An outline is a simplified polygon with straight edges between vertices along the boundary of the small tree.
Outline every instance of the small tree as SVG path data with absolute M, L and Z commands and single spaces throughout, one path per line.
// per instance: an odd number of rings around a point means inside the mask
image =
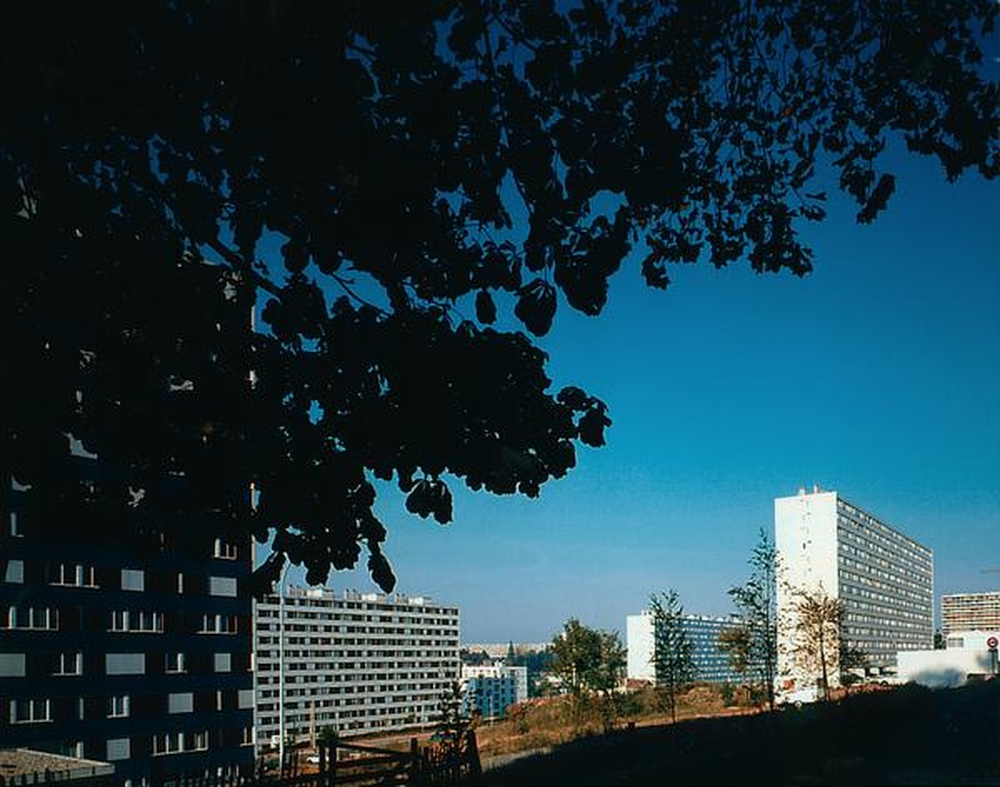
M 443 740 L 455 740 L 462 737 L 471 724 L 471 713 L 465 713 L 463 708 L 465 696 L 462 685 L 459 681 L 452 681 L 439 698 L 438 713 L 435 719 L 435 730 Z M 472 695 L 469 708 L 475 707 L 475 699 Z
M 840 629 L 844 613 L 842 602 L 828 595 L 820 586 L 817 590 L 810 592 L 800 589 L 794 591 L 795 601 L 792 613 L 793 654 L 800 669 L 817 676 L 825 699 L 829 699 L 830 675 L 838 675 L 840 652 Z
M 677 694 L 694 679 L 695 667 L 693 657 L 693 644 L 688 638 L 682 623 L 683 608 L 676 590 L 672 589 L 666 593 L 652 594 L 650 602 L 654 620 L 654 652 L 653 659 L 657 686 L 662 688 L 672 721 L 676 721 Z
M 748 628 L 741 619 L 736 625 L 721 630 L 717 644 L 720 650 L 727 654 L 731 668 L 740 675 L 745 676 L 750 666 L 750 637 Z
M 720 647 L 728 652 L 734 668 L 742 674 L 751 671 L 755 672 L 768 700 L 769 707 L 773 712 L 775 683 L 777 668 L 777 580 L 780 566 L 775 545 L 766 532 L 761 528 L 758 541 L 747 560 L 752 572 L 744 585 L 731 587 L 729 593 L 740 613 L 741 622 L 736 631 L 723 632 L 724 638 L 720 638 Z
M 620 683 L 626 660 L 626 652 L 617 633 L 595 630 L 583 625 L 575 618 L 567 621 L 562 632 L 554 638 L 551 648 L 553 655 L 552 672 L 560 678 L 571 699 L 575 723 L 579 724 L 587 698 L 594 694 L 600 700 L 602 719 L 606 731 L 611 728 L 617 715 L 614 700 L 614 693 Z

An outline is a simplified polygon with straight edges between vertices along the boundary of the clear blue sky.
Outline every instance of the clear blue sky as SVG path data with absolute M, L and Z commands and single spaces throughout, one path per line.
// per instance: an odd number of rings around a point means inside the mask
M 386 547 L 404 593 L 424 594 L 461 607 L 463 642 L 548 641 L 569 617 L 624 634 L 625 616 L 641 609 L 652 592 L 676 587 L 688 612 L 722 614 L 731 610 L 726 590 L 746 577 L 746 559 L 760 528 L 773 529 L 773 499 L 814 483 L 836 491 L 934 550 L 935 594 L 1000 588 L 1000 561 L 1000 183 L 988 183 L 972 173 L 949 185 L 933 160 L 892 158 L 898 188 L 888 210 L 871 225 L 856 225 L 853 208 L 831 190 L 830 218 L 807 229 L 816 253 L 811 277 L 756 275 L 743 263 L 718 272 L 706 264 L 673 268 L 667 293 L 646 289 L 633 259 L 614 279 L 606 313 L 594 320 L 561 307 L 553 331 L 539 343 L 550 352 L 554 387 L 575 383 L 607 401 L 613 422 L 604 449 L 579 448 L 577 468 L 565 479 L 547 484 L 538 500 L 470 493 L 454 481 L 455 522 L 446 528 L 405 514 L 402 496 L 389 487 L 378 506 L 390 532 Z M 376 590 L 364 571 L 332 573 L 333 587 Z

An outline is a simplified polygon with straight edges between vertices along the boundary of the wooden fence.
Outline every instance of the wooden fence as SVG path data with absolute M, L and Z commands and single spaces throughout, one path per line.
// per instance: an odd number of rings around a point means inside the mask
M 412 785 L 416 787 L 448 787 L 473 784 L 482 773 L 475 733 L 469 729 L 465 734 L 457 738 L 420 746 L 415 738 L 411 739 L 408 749 L 402 751 L 345 742 L 334 739 L 328 745 L 320 744 L 318 770 L 306 769 L 295 750 L 276 768 L 267 768 L 264 758 L 259 761 L 253 774 L 192 775 L 152 779 L 153 787 L 336 787 L 340 785 L 388 787 L 392 785 Z M 81 787 L 119 787 L 122 778 L 104 774 L 68 782 L 49 772 L 5 778 L 0 774 L 0 787 L 30 787 L 34 785 L 53 785 L 58 781 Z
M 430 744 L 421 748 L 415 738 L 411 739 L 409 749 L 402 751 L 332 740 L 329 746 L 319 745 L 319 770 L 315 787 L 324 787 L 336 785 L 385 785 L 416 785 L 431 787 L 471 784 L 481 773 L 481 766 L 474 732 L 470 730 L 456 739 Z

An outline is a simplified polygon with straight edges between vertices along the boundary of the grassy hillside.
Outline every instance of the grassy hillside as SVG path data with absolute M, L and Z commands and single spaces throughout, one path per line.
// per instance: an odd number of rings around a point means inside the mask
M 554 747 L 548 754 L 525 758 L 483 774 L 483 787 L 528 787 L 532 785 L 687 785 L 722 785 L 735 782 L 774 785 L 913 785 L 1000 786 L 1000 680 L 958 689 L 934 691 L 910 685 L 885 692 L 848 697 L 840 701 L 765 714 L 682 720 L 677 725 L 643 726 L 580 738 Z

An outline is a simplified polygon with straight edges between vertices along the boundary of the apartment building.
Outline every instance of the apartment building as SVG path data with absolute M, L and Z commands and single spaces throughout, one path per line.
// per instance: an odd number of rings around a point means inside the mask
M 728 655 L 719 648 L 719 636 L 724 629 L 739 625 L 732 617 L 686 614 L 681 617 L 681 626 L 688 642 L 692 643 L 692 659 L 695 667 L 694 682 L 742 684 L 748 680 L 748 676 L 740 674 L 732 666 Z M 655 668 L 654 664 L 655 644 L 654 616 L 650 610 L 644 610 L 636 615 L 629 615 L 626 620 L 627 678 L 634 680 L 641 680 L 655 683 Z
M 440 712 L 442 699 L 459 679 L 459 608 L 442 605 L 422 596 L 368 594 L 346 591 L 338 595 L 331 589 L 290 587 L 283 593 L 269 595 L 255 605 L 256 647 L 255 659 L 256 719 L 258 747 L 276 745 L 280 739 L 312 742 L 328 727 L 342 735 L 389 731 L 432 724 Z
M 946 636 L 956 632 L 979 631 L 1000 631 L 1000 591 L 986 592 L 947 594 L 941 596 L 941 615 L 942 633 Z
M 775 541 L 779 562 L 778 603 L 778 675 L 787 688 L 806 688 L 816 683 L 817 673 L 813 666 L 806 664 L 794 624 L 802 594 L 839 599 L 845 612 L 836 641 L 826 644 L 830 686 L 839 685 L 838 655 L 842 648 L 850 648 L 865 654 L 870 669 L 876 672 L 894 672 L 899 651 L 930 649 L 933 642 L 933 551 L 834 492 L 814 487 L 811 493 L 802 488 L 797 495 L 774 499 Z
M 251 669 L 251 607 L 243 588 L 251 569 L 250 541 L 199 536 L 182 542 L 175 531 L 148 531 L 140 549 L 105 540 L 99 526 L 83 526 L 59 539 L 41 527 L 29 495 L 16 491 L 0 531 L 0 749 L 24 748 L 112 764 L 117 782 L 132 787 L 185 777 L 224 775 L 252 771 L 253 683 Z
M 511 705 L 528 700 L 528 678 L 526 666 L 507 666 L 502 660 L 490 665 L 461 665 L 461 681 L 463 692 L 463 700 L 462 711 L 467 715 L 477 711 L 483 718 L 503 717 Z

